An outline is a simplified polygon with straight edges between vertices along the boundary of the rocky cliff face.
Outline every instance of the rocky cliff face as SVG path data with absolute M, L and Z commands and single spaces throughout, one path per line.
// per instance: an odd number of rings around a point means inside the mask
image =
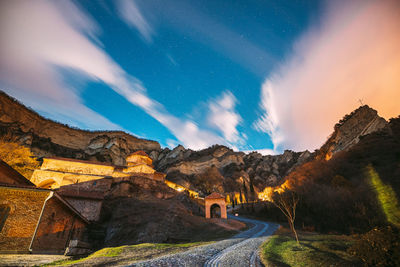
M 200 151 L 195 151 L 179 146 L 171 150 L 165 149 L 152 155 L 155 160 L 155 167 L 167 174 L 167 179 L 205 193 L 209 191 L 232 192 L 248 192 L 252 189 L 256 192 L 262 191 L 266 186 L 274 186 L 281 183 L 282 178 L 289 174 L 294 168 L 317 157 L 318 158 L 330 159 L 337 152 L 348 149 L 358 143 L 361 137 L 385 128 L 387 123 L 384 119 L 378 116 L 377 111 L 367 106 L 362 106 L 345 117 L 334 127 L 334 132 L 317 153 L 303 152 L 295 152 L 288 150 L 279 155 L 268 155 L 264 156 L 255 152 L 248 154 L 241 152 L 235 152 L 226 147 L 217 145 Z M 205 180 L 202 176 L 211 172 L 215 178 L 209 186 L 205 185 Z
M 265 186 L 270 186 L 274 185 L 297 165 L 301 164 L 311 158 L 312 154 L 308 151 L 302 152 L 295 152 L 287 150 L 282 155 L 270 155 L 264 156 L 256 152 L 248 154 L 241 152 L 236 152 L 224 146 L 216 145 L 209 148 L 198 151 L 193 151 L 182 146 L 178 146 L 172 150 L 165 149 L 152 155 L 155 160 L 154 164 L 158 170 L 166 173 L 168 179 L 182 185 L 196 190 L 206 194 L 212 191 L 225 192 L 241 192 L 246 193 L 262 191 Z
M 8 141 L 14 141 L 31 148 L 32 152 L 38 157 L 59 156 L 63 157 L 111 162 L 117 165 L 121 165 L 125 163 L 125 158 L 128 154 L 137 150 L 144 150 L 148 152 L 160 150 L 160 146 L 157 142 L 148 140 L 140 139 L 126 133 L 119 131 L 87 131 L 73 128 L 44 118 L 35 112 L 27 108 L 15 100 L 4 93 L 0 92 L 0 137 Z
M 153 160 L 156 171 L 167 173 L 167 179 L 194 190 L 206 194 L 212 191 L 217 191 L 222 193 L 233 192 L 239 192 L 246 193 L 262 191 L 265 187 L 280 184 L 281 180 L 296 167 L 316 157 L 329 159 L 336 152 L 348 149 L 357 143 L 361 137 L 385 127 L 387 123 L 384 119 L 378 116 L 376 111 L 364 105 L 343 118 L 335 127 L 335 131 L 317 153 L 305 152 L 294 152 L 286 149 L 282 155 L 270 155 L 264 156 L 255 152 L 248 154 L 241 152 L 236 152 L 224 146 L 216 145 L 206 149 L 198 151 L 187 149 L 180 145 L 172 150 L 166 148 L 162 150 L 156 141 L 143 140 L 122 132 L 93 132 L 76 129 L 45 119 L 8 96 L 0 92 L 0 137 L 17 142 L 31 148 L 34 154 L 39 157 L 56 156 L 106 162 L 111 162 L 117 165 L 125 164 L 125 158 L 128 154 L 136 150 L 145 150 Z
M 354 111 L 350 114 L 346 115 L 340 122 L 335 125 L 333 134 L 330 137 L 326 142 L 321 148 L 318 154 L 318 157 L 321 158 L 329 159 L 336 153 L 340 151 L 346 150 L 358 143 L 361 137 L 384 128 L 387 124 L 387 121 L 378 115 L 376 110 L 373 109 L 366 105 L 360 107 Z

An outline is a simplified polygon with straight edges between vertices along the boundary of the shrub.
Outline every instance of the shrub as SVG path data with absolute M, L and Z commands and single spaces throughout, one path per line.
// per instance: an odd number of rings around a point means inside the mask
M 351 246 L 348 250 L 349 253 L 357 257 L 364 262 L 367 266 L 400 266 L 400 233 L 398 228 L 387 226 L 388 227 L 376 228 L 364 234 L 356 235 L 356 240 L 353 246 Z
M 29 180 L 32 174 L 35 169 L 39 168 L 39 163 L 29 149 L 29 148 L 19 145 L 16 143 L 0 140 L 0 159 L 4 161 L 9 165 L 20 173 Z

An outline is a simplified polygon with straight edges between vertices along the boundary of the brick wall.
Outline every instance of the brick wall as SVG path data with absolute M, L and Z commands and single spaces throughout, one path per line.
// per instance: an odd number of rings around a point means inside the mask
M 44 191 L 24 189 L 16 188 L 0 187 L 0 204 L 10 206 L 10 211 L 3 227 L 0 233 L 0 252 L 28 252 L 29 247 L 37 222 L 39 218 L 44 201 L 50 193 L 49 191 Z

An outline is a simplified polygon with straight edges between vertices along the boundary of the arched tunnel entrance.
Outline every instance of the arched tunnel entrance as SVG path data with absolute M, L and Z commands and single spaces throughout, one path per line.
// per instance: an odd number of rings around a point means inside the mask
M 212 193 L 212 194 L 206 197 L 205 200 L 205 206 L 206 218 L 220 218 L 227 219 L 227 213 L 226 208 L 225 197 L 222 195 L 218 193 Z
M 221 218 L 221 209 L 219 205 L 217 204 L 213 204 L 210 208 L 210 214 L 211 218 Z

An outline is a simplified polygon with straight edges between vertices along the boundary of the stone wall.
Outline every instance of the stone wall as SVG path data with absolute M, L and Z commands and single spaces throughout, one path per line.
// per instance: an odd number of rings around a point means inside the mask
M 51 170 L 55 171 L 72 173 L 83 174 L 95 175 L 106 176 L 111 176 L 114 171 L 114 166 L 110 165 L 106 165 L 94 163 L 92 163 L 89 161 L 86 162 L 73 160 L 62 160 L 50 158 L 45 158 L 41 167 L 42 170 Z
M 105 176 L 79 174 L 77 174 L 47 170 L 35 170 L 30 180 L 39 187 L 46 188 L 57 188 L 61 186 L 90 181 L 101 179 L 105 178 Z
M 158 174 L 152 167 L 146 164 L 140 164 L 132 165 L 132 163 L 127 167 L 115 166 L 67 159 L 63 160 L 64 159 L 45 158 L 41 167 L 39 170 L 35 170 L 30 180 L 37 186 L 43 188 L 50 188 L 54 189 L 62 186 L 102 179 L 106 177 L 112 177 L 116 178 L 123 177 L 127 177 L 133 175 L 144 175 L 144 177 L 161 181 L 165 178 L 162 174 Z M 151 158 L 135 155 L 134 156 L 142 157 L 151 161 Z
M 63 186 L 56 191 L 89 221 L 96 221 L 99 219 L 104 195 L 108 192 L 111 187 L 113 180 L 112 178 L 105 178 L 101 179 Z
M 77 192 L 84 191 L 99 192 L 103 193 L 109 190 L 113 181 L 112 177 L 108 177 L 106 178 L 100 179 L 83 182 L 82 182 L 75 184 L 65 185 L 60 188 L 57 192 L 61 193 L 62 195 L 64 191 L 73 191 Z
M 0 252 L 28 252 L 30 243 L 38 221 L 44 201 L 49 196 L 50 192 L 46 190 L 27 189 L 3 187 L 0 187 L 0 204 L 10 206 L 10 212 L 0 233 Z
M 130 166 L 126 168 L 123 169 L 123 172 L 126 173 L 145 173 L 150 174 L 155 173 L 155 170 L 149 166 L 144 164 L 140 164 L 135 166 Z
M 85 227 L 85 223 L 76 214 L 57 198 L 54 195 L 46 204 L 36 236 L 32 248 L 34 254 L 36 252 L 57 253 L 63 254 L 70 240 L 75 239 L 82 239 Z
M 102 204 L 102 200 L 94 199 L 83 198 L 69 197 L 64 197 L 66 201 L 72 205 L 80 214 L 88 220 L 91 221 L 98 221 L 100 217 L 100 215 Z

